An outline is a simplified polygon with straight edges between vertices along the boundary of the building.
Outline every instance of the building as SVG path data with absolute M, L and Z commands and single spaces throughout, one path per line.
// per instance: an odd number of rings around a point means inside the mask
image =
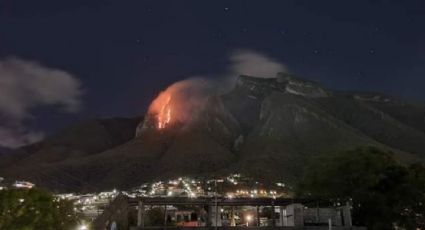
M 15 182 L 12 186 L 16 188 L 21 188 L 30 189 L 35 186 L 34 184 L 26 181 L 15 181 Z
M 338 230 L 353 229 L 366 229 L 363 227 L 356 227 L 352 226 L 351 215 L 351 208 L 347 205 L 335 207 L 328 203 L 309 200 L 278 198 L 235 198 L 231 199 L 222 197 L 218 198 L 207 197 L 203 198 L 166 197 L 154 198 L 145 197 L 137 198 L 130 198 L 122 195 L 117 198 L 103 214 L 98 217 L 94 223 L 94 229 L 108 229 L 109 223 L 117 223 L 123 229 L 139 230 L 144 229 L 152 229 L 171 227 L 180 229 L 191 228 L 197 228 L 201 229 L 212 228 L 216 229 L 254 227 L 262 228 L 291 229 L 309 229 L 313 230 L 330 229 Z M 146 217 L 153 208 L 161 209 L 162 222 L 155 226 L 148 226 Z

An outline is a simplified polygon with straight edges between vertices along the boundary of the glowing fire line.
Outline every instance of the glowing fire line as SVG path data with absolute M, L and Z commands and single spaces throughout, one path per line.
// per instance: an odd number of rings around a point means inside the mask
M 158 120 L 158 128 L 161 129 L 165 128 L 166 125 L 170 123 L 171 119 L 171 112 L 172 114 L 170 103 L 171 97 L 168 97 L 166 101 L 163 106 L 162 106 L 157 118 Z

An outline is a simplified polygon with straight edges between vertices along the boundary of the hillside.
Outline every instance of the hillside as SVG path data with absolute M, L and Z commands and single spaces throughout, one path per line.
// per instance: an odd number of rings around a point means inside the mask
M 112 118 L 110 119 L 94 119 L 81 122 L 62 130 L 42 141 L 22 148 L 4 153 L 0 155 L 0 174 L 7 178 L 26 179 L 39 182 L 42 185 L 53 188 L 72 187 L 67 178 L 73 176 L 66 176 L 56 181 L 49 178 L 56 175 L 50 175 L 50 171 L 57 165 L 69 160 L 76 160 L 83 159 L 94 154 L 100 153 L 106 150 L 127 142 L 134 137 L 135 129 L 141 118 Z M 80 181 L 80 179 L 76 178 L 74 179 Z
M 8 148 L 2 147 L 0 145 L 0 155 L 5 154 L 12 152 L 12 150 Z
M 124 119 L 96 120 L 82 123 L 65 130 L 40 143 L 24 148 L 25 153 L 8 162 L 9 167 L 0 168 L 0 176 L 31 180 L 37 184 L 59 190 L 97 190 L 109 188 L 124 188 L 138 185 L 145 181 L 169 176 L 186 175 L 221 174 L 231 172 L 241 172 L 265 181 L 274 180 L 293 182 L 302 174 L 304 165 L 322 154 L 327 154 L 362 146 L 371 145 L 395 152 L 399 160 L 407 162 L 416 161 L 423 161 L 425 154 L 425 105 L 411 103 L 376 93 L 340 92 L 329 90 L 317 83 L 303 80 L 287 74 L 279 74 L 277 78 L 259 78 L 247 76 L 240 76 L 233 90 L 223 95 L 209 96 L 204 109 L 198 114 L 193 114 L 190 122 L 182 123 L 171 120 L 170 124 L 160 129 L 154 126 L 155 117 L 146 113 L 144 122 L 139 119 Z

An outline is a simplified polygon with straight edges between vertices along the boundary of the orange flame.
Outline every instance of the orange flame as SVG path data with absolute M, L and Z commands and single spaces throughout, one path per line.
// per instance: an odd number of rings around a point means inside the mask
M 159 113 L 157 116 L 158 124 L 157 122 L 157 127 L 160 129 L 166 128 L 164 127 L 169 124 L 171 120 L 171 107 L 170 103 L 171 99 L 171 96 L 168 96 L 164 104 L 163 104 Z
M 146 127 L 151 127 L 157 129 L 163 129 L 173 124 L 187 124 L 195 118 L 196 114 L 205 103 L 207 97 L 203 93 L 209 89 L 203 80 L 193 79 L 186 80 L 177 82 L 171 85 L 161 92 L 159 94 L 151 103 L 148 110 L 148 115 L 146 118 Z
M 172 96 L 171 92 L 167 91 L 162 91 L 158 96 L 151 104 L 149 108 L 149 113 L 154 119 L 154 123 L 156 128 L 161 129 L 165 128 L 166 126 L 170 124 L 172 120 L 173 110 L 173 106 L 171 102 L 172 100 Z

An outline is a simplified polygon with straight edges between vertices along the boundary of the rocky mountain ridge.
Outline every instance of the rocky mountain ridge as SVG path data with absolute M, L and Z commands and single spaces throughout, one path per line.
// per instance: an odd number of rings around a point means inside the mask
M 276 180 L 294 182 L 302 175 L 304 166 L 310 161 L 323 154 L 330 154 L 362 146 L 376 146 L 383 149 L 393 151 L 399 160 L 407 162 L 423 162 L 425 155 L 425 105 L 398 100 L 381 94 L 337 92 L 328 89 L 315 82 L 302 80 L 292 75 L 280 73 L 276 78 L 259 78 L 248 76 L 239 76 L 233 90 L 225 94 L 209 96 L 204 110 L 188 124 L 172 122 L 164 128 L 159 129 L 154 124 L 148 125 L 135 136 L 137 127 L 142 127 L 153 118 L 113 121 L 104 122 L 102 127 L 114 127 L 109 129 L 90 124 L 66 130 L 67 135 L 59 134 L 36 145 L 25 148 L 25 156 L 8 161 L 8 167 L 0 168 L 0 176 L 30 180 L 42 186 L 60 190 L 97 190 L 111 188 L 125 188 L 138 185 L 148 180 L 188 175 L 212 175 L 238 172 L 266 181 Z M 74 136 L 81 138 L 76 141 L 69 141 Z

